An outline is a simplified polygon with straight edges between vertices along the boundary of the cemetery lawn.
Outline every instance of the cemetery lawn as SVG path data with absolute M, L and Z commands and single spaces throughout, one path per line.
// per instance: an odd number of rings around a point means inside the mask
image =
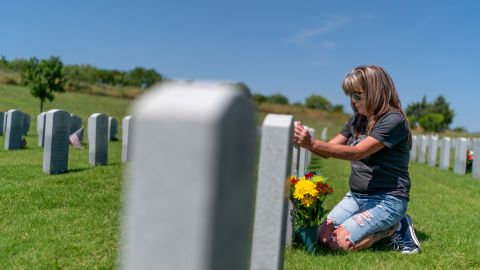
M 111 142 L 109 146 L 109 166 L 92 167 L 88 163 L 88 149 L 76 150 L 70 147 L 69 164 L 70 173 L 50 176 L 42 172 L 43 149 L 36 147 L 35 124 L 40 102 L 29 95 L 29 90 L 23 87 L 0 85 L 0 111 L 16 108 L 30 114 L 32 119 L 26 150 L 7 151 L 3 150 L 4 136 L 0 137 L 0 269 L 114 269 L 118 260 L 123 180 L 123 165 L 120 161 L 121 151 L 121 141 Z M 478 231 L 480 216 L 480 181 L 472 178 L 470 174 L 465 176 L 454 175 L 452 170 L 445 171 L 411 162 L 410 169 L 412 181 L 411 199 L 408 212 L 412 216 L 415 228 L 422 245 L 422 253 L 415 255 L 404 255 L 389 249 L 386 242 L 380 243 L 368 250 L 357 252 L 337 252 L 321 249 L 314 255 L 309 255 L 300 250 L 289 248 L 285 254 L 285 269 L 480 269 L 480 243 Z M 95 112 L 101 112 L 119 119 L 119 138 L 121 134 L 121 120 L 127 113 L 130 100 L 73 93 L 57 94 L 54 102 L 45 102 L 45 110 L 55 108 L 64 109 L 81 117 L 85 128 L 88 116 Z M 260 108 L 258 119 L 259 126 L 267 111 L 295 114 L 295 118 L 316 129 L 318 138 L 323 127 L 328 125 L 328 138 L 334 136 L 344 125 L 346 117 L 301 109 L 271 106 Z M 325 202 L 329 209 L 341 199 L 348 190 L 349 162 L 332 159 L 321 159 L 313 157 L 312 169 L 321 169 L 329 178 L 336 192 Z
M 123 166 L 121 162 L 121 141 L 109 142 L 108 166 L 91 167 L 88 163 L 88 149 L 77 150 L 69 147 L 69 173 L 49 176 L 42 172 L 43 148 L 37 147 L 36 118 L 39 112 L 39 100 L 33 98 L 26 87 L 0 85 L 0 112 L 14 108 L 19 109 L 31 115 L 31 125 L 27 141 L 27 150 L 4 151 L 4 136 L 0 136 L 0 203 L 0 269 L 112 269 L 116 266 L 118 255 L 119 233 L 123 179 Z M 130 100 L 124 99 L 73 93 L 56 94 L 55 101 L 44 103 L 45 111 L 54 108 L 64 109 L 81 117 L 85 128 L 89 116 L 95 112 L 100 112 L 116 117 L 119 122 L 119 138 L 121 138 L 121 120 L 127 113 Z M 87 142 L 87 134 L 85 130 L 83 143 Z
M 388 241 L 383 241 L 375 245 L 370 249 L 358 252 L 336 252 L 321 248 L 317 254 L 311 256 L 300 250 L 292 248 L 287 249 L 285 257 L 285 269 L 422 269 L 480 269 L 480 242 L 479 238 L 480 202 L 480 180 L 476 180 L 469 174 L 462 176 L 454 174 L 452 169 L 444 171 L 411 161 L 410 166 L 410 173 L 412 182 L 410 203 L 407 212 L 412 218 L 416 233 L 421 243 L 422 250 L 420 254 L 406 255 L 390 250 Z M 331 183 L 335 189 L 335 193 L 325 201 L 326 209 L 331 209 L 345 194 L 348 190 L 348 179 L 350 172 L 350 166 L 349 162 L 332 159 L 325 159 L 313 158 L 312 167 L 322 170 L 329 178 Z

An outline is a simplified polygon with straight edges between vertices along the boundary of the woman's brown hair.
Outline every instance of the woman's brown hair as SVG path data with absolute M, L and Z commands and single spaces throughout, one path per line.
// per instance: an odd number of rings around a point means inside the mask
M 355 92 L 363 92 L 365 103 L 365 109 L 368 116 L 359 116 L 357 110 L 352 102 L 352 108 L 357 115 L 354 124 L 355 129 L 358 130 L 364 129 L 368 135 L 373 129 L 378 121 L 387 113 L 393 111 L 397 111 L 401 113 L 407 122 L 407 127 L 409 131 L 409 145 L 411 145 L 411 133 L 409 127 L 407 118 L 401 107 L 401 103 L 393 81 L 390 76 L 382 67 L 373 65 L 367 66 L 360 66 L 353 69 L 346 77 L 343 82 L 342 88 L 347 95 L 351 95 Z

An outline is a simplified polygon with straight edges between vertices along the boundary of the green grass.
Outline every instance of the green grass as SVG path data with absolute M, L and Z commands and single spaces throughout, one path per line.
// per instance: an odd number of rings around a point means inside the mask
M 412 182 L 411 195 L 408 212 L 413 218 L 415 229 L 422 245 L 422 254 L 406 255 L 390 250 L 388 246 L 388 241 L 383 241 L 377 244 L 371 249 L 358 252 L 336 252 L 321 248 L 316 255 L 309 255 L 303 251 L 296 249 L 287 249 L 285 263 L 285 269 L 448 269 L 480 269 L 480 242 L 478 238 L 478 227 L 480 216 L 480 181 L 473 179 L 470 175 L 462 176 L 454 174 L 452 170 L 444 171 L 421 164 L 415 163 L 410 163 L 410 173 Z M 320 169 L 330 178 L 330 182 L 336 191 L 325 203 L 327 209 L 331 209 L 345 194 L 348 190 L 348 179 L 350 172 L 349 162 L 339 160 L 313 158 L 311 169 Z
M 69 156 L 69 173 L 58 175 L 47 175 L 42 172 L 43 149 L 38 147 L 35 128 L 36 116 L 39 111 L 38 100 L 32 98 L 26 88 L 15 86 L 0 86 L 0 111 L 16 108 L 28 113 L 32 116 L 31 128 L 27 140 L 28 150 L 4 151 L 4 137 L 0 137 L 0 229 L 0 269 L 110 269 L 115 268 L 117 258 L 123 177 L 123 166 L 121 162 L 121 141 L 109 142 L 109 166 L 92 167 L 88 163 L 88 149 L 77 150 L 70 147 Z M 79 115 L 82 119 L 85 127 L 89 115 L 95 112 L 102 112 L 115 117 L 120 120 L 126 115 L 129 100 L 71 93 L 56 94 L 56 100 L 45 103 L 45 109 L 60 108 Z
M 22 87 L 0 85 L 0 112 L 15 107 L 32 115 L 32 121 L 27 150 L 3 151 L 4 137 L 0 138 L 0 269 L 115 269 L 118 255 L 120 217 L 122 206 L 123 166 L 120 162 L 121 142 L 111 142 L 109 146 L 109 166 L 92 167 L 88 163 L 88 149 L 78 150 L 70 148 L 69 165 L 70 173 L 50 176 L 42 172 L 43 149 L 36 147 L 34 124 L 38 109 L 38 102 L 29 95 L 28 90 Z M 336 252 L 322 249 L 312 256 L 298 249 L 288 249 L 285 255 L 285 269 L 480 269 L 480 242 L 477 235 L 480 214 L 480 182 L 469 175 L 463 176 L 455 175 L 452 170 L 446 171 L 411 162 L 412 190 L 408 213 L 412 216 L 416 230 L 422 244 L 422 254 L 407 256 L 387 249 L 385 242 L 377 244 L 371 249 L 359 252 Z M 85 123 L 90 113 L 103 112 L 121 119 L 127 112 L 129 100 L 69 93 L 57 95 L 54 102 L 46 104 L 46 108 L 61 108 L 79 115 Z M 348 181 L 350 166 L 348 162 L 332 159 L 321 159 L 314 157 L 312 168 L 320 168 L 329 178 L 336 192 L 324 202 L 327 208 L 332 208 L 348 190 Z M 320 132 L 324 125 L 329 127 L 330 138 L 343 126 L 343 119 L 334 122 L 331 116 L 328 122 L 316 118 L 315 114 L 304 114 L 300 111 L 294 115 Z M 258 120 L 260 124 L 266 113 L 259 113 Z

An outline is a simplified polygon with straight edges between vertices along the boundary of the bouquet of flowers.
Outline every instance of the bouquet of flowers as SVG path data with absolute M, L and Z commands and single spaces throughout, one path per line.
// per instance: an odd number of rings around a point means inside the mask
M 323 207 L 323 203 L 326 197 L 334 191 L 332 187 L 328 183 L 328 179 L 318 171 L 313 172 L 308 172 L 300 178 L 296 176 L 291 176 L 290 181 L 290 198 L 294 206 L 294 213 L 293 217 L 296 232 L 299 228 L 317 227 L 321 222 L 321 220 L 326 211 Z
M 290 199 L 292 202 L 294 207 L 292 217 L 294 225 L 295 237 L 306 250 L 307 252 L 311 253 L 315 252 L 317 245 L 317 232 L 323 216 L 326 212 L 323 206 L 323 202 L 328 195 L 333 193 L 333 189 L 327 182 L 328 179 L 318 171 L 314 172 L 308 172 L 300 178 L 296 176 L 291 176 L 290 181 Z

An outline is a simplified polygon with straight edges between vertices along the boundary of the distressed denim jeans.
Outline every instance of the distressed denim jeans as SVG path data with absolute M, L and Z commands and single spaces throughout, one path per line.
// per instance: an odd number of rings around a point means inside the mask
M 366 236 L 385 230 L 396 224 L 405 216 L 408 202 L 406 199 L 390 195 L 364 195 L 348 192 L 344 198 L 336 205 L 328 215 L 327 218 L 333 221 L 335 227 L 342 225 L 350 234 L 349 240 L 354 245 L 360 240 Z

